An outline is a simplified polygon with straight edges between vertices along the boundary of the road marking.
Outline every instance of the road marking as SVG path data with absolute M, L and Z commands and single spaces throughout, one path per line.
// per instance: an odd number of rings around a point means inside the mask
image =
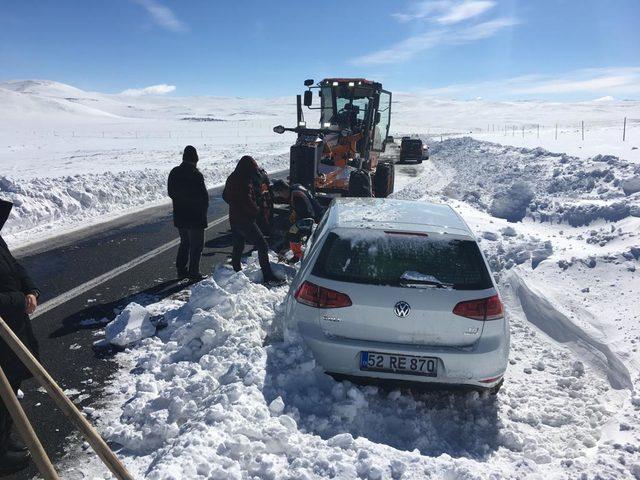
M 177 238 L 134 259 L 101 275 L 90 280 L 39 305 L 36 311 L 30 316 L 32 319 L 37 317 L 102 284 L 135 267 L 174 247 L 179 244 L 181 239 Z M 210 229 L 228 220 L 229 216 L 226 215 L 211 222 L 205 231 Z

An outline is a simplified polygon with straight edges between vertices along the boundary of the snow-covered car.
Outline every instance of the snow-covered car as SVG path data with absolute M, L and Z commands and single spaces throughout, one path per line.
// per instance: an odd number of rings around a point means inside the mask
M 310 239 L 302 264 L 292 283 L 286 303 L 286 323 L 295 326 L 321 366 L 329 373 L 347 376 L 468 386 L 497 392 L 502 383 L 508 360 L 510 338 L 508 321 L 496 286 L 487 263 L 472 232 L 459 215 L 450 206 L 410 201 L 368 198 L 335 199 Z

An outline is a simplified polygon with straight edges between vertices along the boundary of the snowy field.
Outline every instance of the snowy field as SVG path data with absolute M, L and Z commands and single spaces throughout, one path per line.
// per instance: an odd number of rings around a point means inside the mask
M 399 166 L 401 174 L 412 177 L 395 197 L 450 203 L 461 213 L 479 238 L 497 277 L 511 322 L 512 348 L 505 384 L 497 397 L 468 393 L 390 391 L 336 382 L 322 372 L 292 326 L 282 325 L 281 303 L 287 293 L 286 287 L 269 290 L 261 285 L 256 258 L 250 258 L 244 273 L 235 274 L 226 266 L 218 267 L 209 279 L 169 299 L 141 306 L 131 304 L 106 332 L 118 344 L 134 343 L 116 357 L 121 366 L 100 408 L 87 411 L 138 479 L 227 478 L 305 479 L 318 478 L 551 479 L 640 478 L 640 351 L 640 312 L 638 308 L 640 241 L 639 193 L 630 191 L 628 179 L 638 175 L 638 164 L 612 156 L 584 159 L 542 150 L 503 146 L 466 137 L 432 142 L 432 160 L 419 166 Z M 104 471 L 91 454 L 66 462 L 68 478 L 87 478 Z M 123 325 L 138 325 L 129 332 Z
M 271 131 L 276 124 L 294 125 L 295 121 L 295 91 L 287 98 L 261 99 L 240 98 L 139 96 L 87 92 L 71 86 L 44 80 L 0 82 L 0 195 L 14 202 L 15 207 L 3 233 L 13 248 L 21 245 L 166 201 L 165 183 L 167 173 L 180 159 L 185 144 L 194 144 L 200 153 L 202 169 L 210 187 L 221 183 L 242 154 L 252 154 L 270 171 L 286 167 L 288 149 L 294 138 L 292 134 L 278 135 Z M 396 93 L 393 99 L 392 134 L 437 134 L 434 139 L 472 135 L 480 139 L 530 148 L 539 146 L 581 157 L 599 154 L 612 154 L 628 160 L 640 161 L 640 102 L 605 100 L 567 104 L 544 102 L 501 102 L 441 100 L 413 94 Z M 627 142 L 621 142 L 623 117 L 628 117 Z M 509 125 L 509 135 L 485 131 Z M 577 130 L 582 120 L 586 125 L 585 142 Z M 556 122 L 560 125 L 558 141 L 554 139 Z M 525 138 L 521 136 L 521 126 L 526 127 Z M 538 123 L 541 127 L 540 138 L 536 135 Z M 318 119 L 308 118 L 309 124 Z

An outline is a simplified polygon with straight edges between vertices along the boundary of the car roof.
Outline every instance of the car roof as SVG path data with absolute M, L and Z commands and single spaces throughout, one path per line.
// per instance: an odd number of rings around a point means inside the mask
M 371 198 L 336 198 L 332 205 L 329 221 L 334 228 L 364 228 L 427 233 L 452 234 L 473 239 L 474 235 L 464 221 L 449 205 L 424 202 L 393 199 Z

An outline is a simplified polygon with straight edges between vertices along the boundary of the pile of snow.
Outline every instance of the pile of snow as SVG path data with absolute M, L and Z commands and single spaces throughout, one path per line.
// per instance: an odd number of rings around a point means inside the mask
M 157 153 L 158 158 L 165 157 L 165 168 L 135 170 L 36 178 L 20 181 L 12 177 L 0 176 L 0 197 L 15 204 L 3 231 L 3 237 L 15 244 L 21 244 L 38 239 L 47 234 L 58 234 L 63 230 L 76 226 L 85 226 L 89 223 L 102 220 L 108 215 L 121 214 L 162 202 L 168 202 L 166 187 L 168 171 L 180 157 L 180 151 L 169 153 Z M 240 152 L 229 152 L 221 157 L 210 159 L 217 153 L 215 148 L 205 147 L 199 152 L 202 159 L 200 166 L 208 187 L 222 184 L 235 167 Z M 282 154 L 271 154 L 260 157 L 260 165 L 271 172 L 280 170 L 288 164 L 288 158 Z
M 193 287 L 189 300 L 168 299 L 146 307 L 154 315 L 162 315 L 168 327 L 117 357 L 124 367 L 110 391 L 106 407 L 97 412 L 100 429 L 136 478 L 368 478 L 525 478 L 529 477 L 576 478 L 598 471 L 603 477 L 624 478 L 640 469 L 637 453 L 640 408 L 626 391 L 614 390 L 596 369 L 576 358 L 570 349 L 551 341 L 528 322 L 515 293 L 505 286 L 503 295 L 511 316 L 513 349 L 506 385 L 497 397 L 473 393 L 421 393 L 408 390 L 387 390 L 335 381 L 324 373 L 293 329 L 284 341 L 272 333 L 282 329 L 282 302 L 287 292 L 283 287 L 270 290 L 252 280 L 260 277 L 257 257 L 251 257 L 244 271 L 236 274 L 227 267 L 218 267 L 209 279 Z M 91 455 L 73 461 L 75 468 L 94 475 L 103 468 Z
M 637 478 L 640 471 L 640 398 L 636 392 L 640 378 L 640 321 L 636 298 L 640 287 L 640 219 L 630 213 L 616 220 L 594 216 L 575 226 L 560 214 L 552 218 L 539 214 L 542 204 L 572 205 L 632 201 L 615 181 L 635 167 L 612 158 L 604 175 L 592 173 L 603 159 L 569 159 L 577 167 L 563 172 L 563 156 L 544 151 L 504 147 L 469 139 L 444 140 L 414 180 L 395 194 L 397 198 L 449 202 L 477 234 L 498 281 L 511 323 L 512 349 L 505 384 L 497 396 L 462 393 L 388 390 L 336 381 L 322 371 L 292 325 L 283 326 L 282 302 L 287 294 L 285 287 L 269 290 L 259 284 L 259 265 L 254 254 L 244 271 L 236 274 L 226 266 L 217 268 L 212 277 L 192 288 L 189 300 L 168 299 L 146 307 L 153 316 L 162 315 L 167 327 L 117 357 L 123 367 L 100 412 L 99 427 L 137 478 L 475 478 L 592 478 Z M 518 222 L 496 216 L 490 205 L 498 195 L 521 197 L 527 192 L 526 215 Z M 101 468 L 92 456 L 82 457 L 79 468 L 89 473 Z

